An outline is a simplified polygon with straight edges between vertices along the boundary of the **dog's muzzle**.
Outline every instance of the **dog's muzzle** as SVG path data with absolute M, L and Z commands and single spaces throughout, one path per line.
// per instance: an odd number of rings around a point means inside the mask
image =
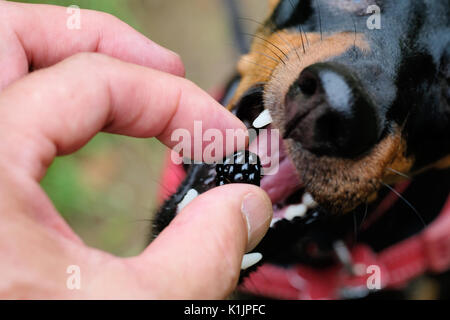
M 376 144 L 382 133 L 379 117 L 376 107 L 365 90 L 361 87 L 357 78 L 350 73 L 345 67 L 335 63 L 319 63 L 310 66 L 302 71 L 299 77 L 291 86 L 285 98 L 285 109 L 286 121 L 284 138 L 289 138 L 301 144 L 303 148 L 319 156 L 328 156 L 353 158 L 367 151 Z

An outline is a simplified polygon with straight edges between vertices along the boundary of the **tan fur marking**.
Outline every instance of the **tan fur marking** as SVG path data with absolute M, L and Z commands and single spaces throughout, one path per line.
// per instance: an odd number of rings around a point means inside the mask
M 284 31 L 265 35 L 266 30 L 261 30 L 256 37 L 249 54 L 243 57 L 238 64 L 238 69 L 242 77 L 241 82 L 234 97 L 228 107 L 232 109 L 244 93 L 257 83 L 266 83 L 264 100 L 267 108 L 271 109 L 275 127 L 283 131 L 285 119 L 283 109 L 284 98 L 291 84 L 296 80 L 303 69 L 315 63 L 322 62 L 343 54 L 353 46 L 357 46 L 363 51 L 370 50 L 368 45 L 361 34 L 347 33 L 338 33 L 322 39 L 319 33 L 307 33 L 306 37 L 294 32 L 288 33 Z M 387 165 L 392 163 L 400 144 L 400 135 L 391 135 L 380 143 L 371 154 L 362 159 L 355 160 L 339 159 L 322 157 L 318 158 L 306 151 L 300 152 L 292 146 L 292 141 L 287 141 L 289 152 L 308 189 L 321 204 L 333 204 L 331 210 L 335 212 L 347 212 L 367 199 L 377 191 L 383 179 Z
M 279 4 L 280 0 L 269 0 L 269 11 L 272 12 L 273 12 L 278 4 Z
M 385 175 L 383 181 L 388 184 L 393 184 L 408 179 L 403 175 L 410 176 L 411 169 L 414 164 L 414 157 L 406 157 L 406 141 L 402 138 L 397 152 L 394 159 L 393 159 L 391 164 L 386 167 Z
M 307 189 L 321 205 L 325 206 L 332 212 L 338 213 L 349 212 L 362 203 L 374 201 L 382 183 L 392 184 L 405 179 L 401 174 L 410 175 L 414 162 L 414 157 L 406 157 L 406 143 L 401 133 L 401 127 L 397 129 L 376 145 L 370 153 L 357 159 L 343 159 L 328 157 L 318 157 L 302 148 L 291 140 L 285 141 L 291 157 Z M 319 33 L 307 33 L 306 38 L 297 32 L 280 31 L 272 34 L 266 29 L 261 29 L 256 35 L 249 54 L 243 56 L 238 65 L 238 70 L 242 77 L 241 82 L 228 108 L 232 109 L 243 94 L 257 83 L 265 83 L 264 100 L 266 108 L 270 109 L 273 120 L 273 126 L 279 129 L 282 135 L 285 125 L 284 98 L 292 83 L 296 80 L 303 69 L 313 64 L 326 61 L 343 54 L 354 45 L 364 52 L 370 49 L 362 34 L 346 33 L 337 33 L 322 39 Z M 440 168 L 450 167 L 450 155 L 433 166 Z M 279 0 L 273 0 L 269 3 L 273 11 Z
M 358 46 L 361 50 L 368 50 L 368 45 L 364 40 L 362 34 L 357 34 L 355 39 L 355 33 L 340 33 L 327 37 L 322 40 L 320 34 L 316 33 L 307 33 L 306 36 L 298 33 L 289 33 L 282 31 L 264 37 L 262 32 L 257 34 L 252 46 L 250 53 L 242 57 L 238 65 L 238 70 L 242 77 L 242 79 L 234 97 L 227 108 L 232 109 L 242 95 L 249 89 L 257 83 L 261 82 L 266 83 L 273 78 L 274 73 L 279 67 L 283 69 L 282 72 L 277 72 L 278 76 L 287 79 L 279 79 L 279 81 L 289 80 L 292 84 L 304 68 L 315 63 L 321 62 L 342 54 L 354 45 Z M 306 53 L 302 50 L 304 45 Z
M 403 137 L 401 128 L 397 128 L 381 141 L 367 154 L 356 159 L 344 159 L 329 157 L 318 157 L 306 150 L 292 140 L 285 141 L 289 153 L 306 188 L 320 204 L 335 213 L 342 213 L 349 212 L 362 203 L 374 201 L 383 182 L 390 185 L 406 178 L 402 174 L 410 176 L 418 172 L 411 173 L 415 158 L 406 156 L 406 142 Z M 306 37 L 297 32 L 280 31 L 272 34 L 269 29 L 262 28 L 256 35 L 249 54 L 242 57 L 238 65 L 238 70 L 242 77 L 241 82 L 228 108 L 232 109 L 243 94 L 257 83 L 265 83 L 264 96 L 264 104 L 271 112 L 273 120 L 273 127 L 278 128 L 283 135 L 286 122 L 284 108 L 284 98 L 293 82 L 297 79 L 303 69 L 313 64 L 326 61 L 343 54 L 354 45 L 364 52 L 370 49 L 362 34 L 346 33 L 333 34 L 322 39 L 319 33 L 307 33 Z M 441 169 L 450 168 L 450 155 L 430 166 Z M 270 12 L 279 4 L 279 0 L 269 0 Z
M 358 159 L 343 159 L 328 157 L 318 157 L 305 150 L 299 149 L 297 145 L 291 140 L 286 141 L 290 154 L 307 189 L 314 197 L 317 201 L 326 207 L 332 212 L 339 213 L 349 212 L 362 203 L 367 202 L 380 187 L 386 176 L 386 170 L 395 160 L 403 140 L 399 129 L 396 132 L 388 136 L 379 143 L 370 153 L 363 157 Z

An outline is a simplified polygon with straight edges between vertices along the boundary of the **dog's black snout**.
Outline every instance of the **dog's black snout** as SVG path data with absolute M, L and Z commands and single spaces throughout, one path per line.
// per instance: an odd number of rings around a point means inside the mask
M 377 143 L 381 134 L 381 127 L 380 118 L 376 107 L 358 81 L 345 67 L 331 63 L 319 63 L 306 68 L 292 85 L 287 93 L 285 103 L 286 122 L 284 138 L 294 140 L 302 144 L 302 147 L 318 155 L 342 157 L 355 157 L 367 151 Z

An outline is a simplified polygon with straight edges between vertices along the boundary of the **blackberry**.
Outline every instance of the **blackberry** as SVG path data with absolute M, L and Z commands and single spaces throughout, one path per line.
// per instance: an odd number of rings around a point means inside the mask
M 259 157 L 255 154 L 246 150 L 244 151 L 240 151 L 229 157 L 225 158 L 222 164 L 216 164 L 216 185 L 219 186 L 232 183 L 245 183 L 260 186 L 261 174 L 261 163 Z

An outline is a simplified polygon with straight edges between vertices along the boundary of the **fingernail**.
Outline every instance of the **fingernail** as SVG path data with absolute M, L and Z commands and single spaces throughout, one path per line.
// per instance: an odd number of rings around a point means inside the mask
M 252 251 L 262 239 L 266 233 L 271 221 L 273 212 L 271 203 L 268 197 L 263 193 L 259 194 L 253 193 L 248 193 L 244 198 L 242 203 L 241 210 L 247 223 L 248 233 L 248 241 L 246 249 L 246 253 Z

